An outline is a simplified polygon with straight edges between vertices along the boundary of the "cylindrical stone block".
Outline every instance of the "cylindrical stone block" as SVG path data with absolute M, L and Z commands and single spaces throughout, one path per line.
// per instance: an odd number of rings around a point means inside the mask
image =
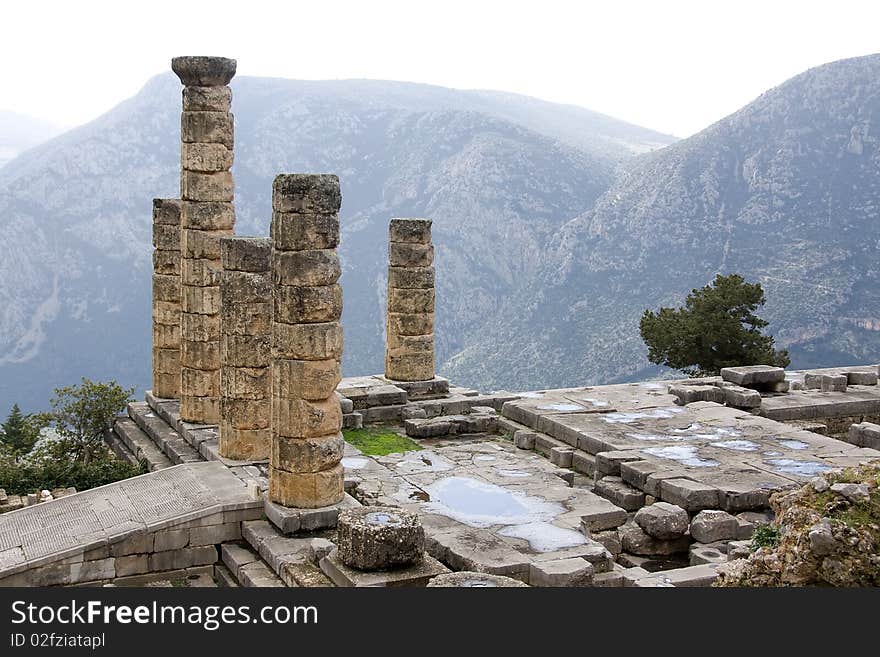
M 430 380 L 435 377 L 434 344 L 434 324 L 435 282 L 433 262 L 433 246 L 431 242 L 431 219 L 392 219 L 389 228 L 389 258 L 387 300 L 385 377 L 389 379 L 400 381 L 419 381 Z
M 392 569 L 421 562 L 424 556 L 425 544 L 424 530 L 417 515 L 399 508 L 378 506 L 367 506 L 340 512 L 337 523 L 337 546 L 339 559 L 349 567 L 367 571 Z
M 269 500 L 287 507 L 316 508 L 337 504 L 344 496 L 342 458 L 344 443 L 341 434 L 342 416 L 335 389 L 341 379 L 342 330 L 340 323 L 342 308 L 342 291 L 337 282 L 342 271 L 336 251 L 339 239 L 338 211 L 341 201 L 338 178 L 332 175 L 296 175 L 277 176 L 273 185 L 273 214 L 270 233 L 272 242 L 272 275 L 271 360 L 272 364 L 271 411 L 272 440 L 270 457 Z
M 220 378 L 221 412 L 219 447 L 221 457 L 238 460 L 267 460 L 271 451 L 271 309 L 271 242 L 270 238 L 222 237 L 219 242 L 222 270 L 220 278 L 221 311 L 219 319 L 221 374 Z
M 234 120 L 230 111 L 231 91 L 227 85 L 235 74 L 236 60 L 217 57 L 180 57 L 172 59 L 172 68 L 184 85 L 181 120 L 181 229 L 179 237 L 182 319 L 181 326 L 181 357 L 180 416 L 185 421 L 209 424 L 220 424 L 221 359 L 222 337 L 218 332 L 221 309 L 221 260 L 220 237 L 233 234 L 234 222 L 232 166 L 233 160 Z M 268 457 L 268 443 L 263 448 L 263 458 Z M 264 336 L 268 339 L 263 319 Z
M 180 245 L 181 223 L 181 201 L 174 199 L 153 199 L 153 238 L 152 317 L 152 393 L 159 398 L 178 398 L 180 393 L 181 359 L 181 258 Z

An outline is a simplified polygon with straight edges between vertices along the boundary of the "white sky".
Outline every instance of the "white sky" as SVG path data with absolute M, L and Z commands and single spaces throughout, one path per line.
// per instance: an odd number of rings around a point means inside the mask
M 174 55 L 221 55 L 237 58 L 239 75 L 316 79 L 364 78 L 405 80 L 462 88 L 499 89 L 582 106 L 680 137 L 689 136 L 742 106 L 765 90 L 810 67 L 837 59 L 880 51 L 880 2 L 843 0 L 701 0 L 605 1 L 376 0 L 194 1 L 4 0 L 0 14 L 0 107 L 70 126 L 91 120 L 138 91 L 151 76 L 168 69 Z

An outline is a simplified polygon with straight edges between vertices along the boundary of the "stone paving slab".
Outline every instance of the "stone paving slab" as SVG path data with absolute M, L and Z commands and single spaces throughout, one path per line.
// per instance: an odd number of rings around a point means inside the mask
M 849 386 L 845 392 L 823 392 L 816 390 L 795 391 L 786 395 L 768 396 L 762 400 L 761 415 L 771 419 L 782 421 L 867 415 L 872 416 L 880 415 L 880 389 L 876 386 Z
M 31 568 L 69 559 L 80 562 L 88 550 L 115 544 L 139 534 L 156 531 L 216 514 L 257 507 L 263 504 L 249 496 L 245 484 L 220 463 L 194 463 L 175 466 L 8 513 L 0 515 L 0 579 Z

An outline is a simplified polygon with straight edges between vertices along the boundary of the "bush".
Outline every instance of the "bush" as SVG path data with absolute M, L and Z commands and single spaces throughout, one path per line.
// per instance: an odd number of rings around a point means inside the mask
M 0 488 L 4 488 L 8 494 L 24 495 L 46 489 L 74 487 L 79 491 L 90 489 L 142 474 L 147 472 L 146 464 L 135 465 L 119 460 L 108 458 L 86 464 L 74 461 L 55 461 L 49 460 L 24 463 L 0 462 Z

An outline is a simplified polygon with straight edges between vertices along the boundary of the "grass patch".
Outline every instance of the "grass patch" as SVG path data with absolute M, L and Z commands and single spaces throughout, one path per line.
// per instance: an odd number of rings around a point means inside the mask
M 757 527 L 753 535 L 751 547 L 754 552 L 760 548 L 775 548 L 779 541 L 779 530 L 775 527 L 767 525 Z
M 400 453 L 409 451 L 422 450 L 421 446 L 413 440 L 382 427 L 367 427 L 369 428 L 343 430 L 344 439 L 365 454 L 372 456 L 382 456 L 393 453 Z

